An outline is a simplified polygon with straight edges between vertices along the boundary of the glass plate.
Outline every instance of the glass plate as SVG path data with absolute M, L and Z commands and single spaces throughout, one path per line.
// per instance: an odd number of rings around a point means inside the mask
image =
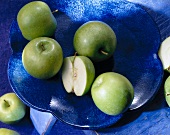
M 115 31 L 117 38 L 117 47 L 113 57 L 103 62 L 95 64 L 97 75 L 103 72 L 111 71 L 119 73 L 127 77 L 131 82 L 135 90 L 135 96 L 132 104 L 128 111 L 137 109 L 144 105 L 154 97 L 158 90 L 162 81 L 163 73 L 162 65 L 157 54 L 160 43 L 160 35 L 157 26 L 147 12 L 138 5 L 126 1 L 118 0 L 52 0 L 50 1 L 45 1 L 50 7 L 52 11 L 58 9 L 59 11 L 54 14 L 58 23 L 58 27 L 53 38 L 57 40 L 62 47 L 64 53 L 64 57 L 74 55 L 73 42 L 74 32 L 84 23 L 93 20 L 99 20 L 108 24 Z M 18 27 L 17 21 L 15 19 L 11 25 L 10 34 L 10 42 L 13 53 L 9 61 L 8 68 L 8 73 L 9 81 L 14 91 L 25 104 L 37 110 L 50 112 L 60 120 L 68 124 L 85 129 L 95 129 L 107 127 L 114 124 L 121 119 L 124 114 L 122 114 L 115 116 L 110 116 L 103 113 L 94 105 L 91 97 L 90 92 L 82 97 L 78 97 L 73 94 L 68 94 L 64 89 L 61 79 L 61 71 L 53 78 L 46 80 L 41 80 L 31 77 L 25 70 L 22 64 L 21 57 L 23 49 L 28 42 L 28 41 L 24 39 Z M 50 101 L 55 101 L 55 109 L 50 106 Z

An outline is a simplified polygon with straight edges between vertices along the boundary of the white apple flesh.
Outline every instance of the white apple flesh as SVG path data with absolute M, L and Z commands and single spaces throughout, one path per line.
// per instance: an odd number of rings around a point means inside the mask
M 91 86 L 95 76 L 95 69 L 93 64 L 92 61 L 88 58 L 84 56 L 72 56 L 64 59 L 62 71 L 62 78 L 63 84 L 67 92 L 70 93 L 72 92 L 76 94 L 77 96 L 81 96 L 87 93 L 89 90 Z
M 161 60 L 163 67 L 164 70 L 170 72 L 170 37 L 169 37 L 165 39 L 162 43 L 158 52 L 158 54 Z

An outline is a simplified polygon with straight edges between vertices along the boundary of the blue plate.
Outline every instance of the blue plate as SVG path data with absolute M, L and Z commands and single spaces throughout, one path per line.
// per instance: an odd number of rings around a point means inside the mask
M 52 11 L 57 9 L 60 11 L 54 14 L 58 23 L 58 27 L 54 37 L 59 42 L 63 49 L 64 57 L 74 55 L 73 42 L 73 37 L 76 30 L 84 23 L 91 20 L 99 20 L 108 24 L 115 31 L 117 38 L 117 47 L 113 57 L 112 57 L 106 61 L 99 63 L 95 63 L 97 75 L 103 72 L 112 71 L 119 73 L 127 77 L 131 82 L 135 90 L 135 96 L 132 104 L 130 107 L 129 111 L 139 108 L 144 105 L 154 97 L 158 90 L 162 81 L 163 75 L 163 68 L 157 54 L 160 43 L 160 35 L 157 26 L 147 12 L 138 5 L 122 0 L 100 0 L 96 1 L 90 0 L 54 0 L 50 1 L 45 1 L 50 7 Z M 16 20 L 15 19 L 11 26 L 10 35 L 10 42 L 13 53 L 9 61 L 8 72 L 9 81 L 14 91 L 26 105 L 38 110 L 50 112 L 60 120 L 71 125 L 85 129 L 94 129 L 103 128 L 114 124 L 121 119 L 124 114 L 122 114 L 115 116 L 110 116 L 103 113 L 94 105 L 89 91 L 87 95 L 80 97 L 78 97 L 73 94 L 68 94 L 64 89 L 61 79 L 61 71 L 53 78 L 46 80 L 41 80 L 31 77 L 25 70 L 22 64 L 21 57 L 23 49 L 28 42 L 28 41 L 24 39 L 18 27 Z M 55 108 L 49 105 L 55 103 Z

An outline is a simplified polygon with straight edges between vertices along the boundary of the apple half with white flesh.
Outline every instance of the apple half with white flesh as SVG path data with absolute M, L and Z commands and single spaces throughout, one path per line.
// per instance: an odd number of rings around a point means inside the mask
M 81 96 L 87 93 L 90 89 L 95 77 L 95 70 L 94 66 L 92 62 L 88 57 L 84 56 L 69 56 L 71 57 L 66 57 L 64 60 L 62 70 L 62 79 L 65 90 L 69 93 L 73 92 L 74 93 L 78 96 Z
M 158 54 L 161 60 L 163 67 L 164 70 L 170 72 L 170 36 L 164 40 L 161 45 L 159 50 Z

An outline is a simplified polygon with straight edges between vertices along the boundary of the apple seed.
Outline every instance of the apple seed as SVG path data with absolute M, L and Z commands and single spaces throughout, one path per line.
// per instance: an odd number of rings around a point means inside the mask
M 78 74 L 74 73 L 74 77 L 78 76 L 76 75 Z

